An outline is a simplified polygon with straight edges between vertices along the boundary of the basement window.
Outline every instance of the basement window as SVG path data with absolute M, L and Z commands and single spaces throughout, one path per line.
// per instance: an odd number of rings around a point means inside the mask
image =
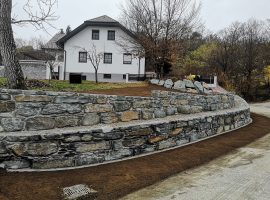
M 105 79 L 111 79 L 111 74 L 104 74 L 103 77 Z

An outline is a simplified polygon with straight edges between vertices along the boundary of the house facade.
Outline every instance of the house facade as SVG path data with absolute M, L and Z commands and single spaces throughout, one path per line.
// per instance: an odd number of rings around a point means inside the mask
M 49 67 L 50 75 L 50 79 L 59 79 L 59 74 L 62 68 L 63 70 L 64 66 L 64 50 L 61 48 L 56 44 L 58 40 L 59 40 L 66 35 L 63 30 L 62 28 L 61 31 L 53 36 L 42 48 L 42 49 L 44 52 L 49 54 L 55 58 L 52 62 L 48 63 L 50 66 Z
M 60 73 L 60 79 L 64 80 L 68 80 L 74 75 L 81 74 L 83 80 L 95 81 L 95 70 L 89 58 L 89 54 L 94 54 L 100 56 L 100 61 L 98 69 L 98 78 L 100 82 L 125 82 L 128 76 L 131 81 L 137 81 L 139 77 L 144 77 L 145 73 L 145 58 L 140 56 L 138 53 L 134 53 L 133 46 L 136 43 L 135 38 L 129 31 L 118 22 L 107 16 L 103 16 L 86 21 L 80 26 L 59 40 L 57 44 L 64 49 L 65 57 L 64 67 Z

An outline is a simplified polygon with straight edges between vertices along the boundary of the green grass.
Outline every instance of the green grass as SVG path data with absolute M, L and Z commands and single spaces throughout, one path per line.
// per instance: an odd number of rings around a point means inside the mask
M 28 87 L 28 89 L 33 90 L 43 90 L 52 91 L 73 92 L 86 92 L 96 90 L 106 90 L 111 89 L 126 88 L 139 87 L 143 87 L 148 85 L 149 84 L 145 82 L 133 83 L 127 83 L 129 84 L 123 83 L 100 83 L 96 84 L 95 82 L 89 81 L 85 81 L 84 80 L 82 84 L 69 84 L 69 81 L 64 81 L 54 80 L 48 81 L 50 80 L 42 80 L 38 82 L 45 83 L 45 87 L 32 86 Z M 0 86 L 1 88 L 5 88 L 6 83 L 6 79 L 4 78 L 0 78 Z

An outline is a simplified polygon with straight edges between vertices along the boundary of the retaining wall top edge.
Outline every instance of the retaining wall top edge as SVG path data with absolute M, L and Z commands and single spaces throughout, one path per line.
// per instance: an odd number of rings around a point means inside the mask
M 60 134 L 66 134 L 90 132 L 94 130 L 103 130 L 103 132 L 108 132 L 114 129 L 121 129 L 133 127 L 138 126 L 149 127 L 153 125 L 162 124 L 168 122 L 184 122 L 199 119 L 218 116 L 225 115 L 233 114 L 249 110 L 250 108 L 248 104 L 245 104 L 243 98 L 239 105 L 239 107 L 235 107 L 231 109 L 222 110 L 216 111 L 212 111 L 185 115 L 185 114 L 170 116 L 164 117 L 166 118 L 161 118 L 149 120 L 140 120 L 128 122 L 118 122 L 118 123 L 103 125 L 105 124 L 100 124 L 93 126 L 83 126 L 77 127 L 61 128 L 48 130 L 34 131 L 11 132 L 2 132 L 0 135 L 1 137 L 12 136 L 30 136 L 41 135 Z M 241 98 L 237 100 L 239 101 Z
M 1 90 L 0 88 L 0 93 L 15 95 L 39 95 L 58 96 L 85 96 L 104 97 L 120 97 L 117 95 L 97 94 L 86 93 L 80 92 L 58 92 L 54 91 L 36 90 L 22 90 L 10 89 L 6 89 L 2 88 Z M 147 97 L 139 96 L 120 96 L 122 97 L 131 98 L 135 98 L 150 99 L 154 97 L 155 93 L 168 93 L 168 95 L 183 95 L 202 96 L 206 97 L 209 96 L 221 96 L 226 95 L 230 96 L 235 94 L 230 93 L 224 94 L 213 94 L 205 95 L 201 94 L 185 93 L 174 91 L 152 90 L 154 91 L 151 92 L 151 96 Z

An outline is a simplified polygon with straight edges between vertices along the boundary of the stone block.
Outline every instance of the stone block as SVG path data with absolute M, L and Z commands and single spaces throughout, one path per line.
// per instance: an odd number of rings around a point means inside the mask
M 15 98 L 16 102 L 51 102 L 52 100 L 52 98 L 46 95 L 32 95 L 28 96 L 24 95 L 21 95 L 13 97 Z
M 81 137 L 79 136 L 73 135 L 75 136 L 68 136 L 64 138 L 64 142 L 70 143 L 77 142 L 81 141 Z
M 0 141 L 0 154 L 4 154 L 7 153 L 7 150 L 3 142 Z
M 7 146 L 7 148 L 13 152 L 16 156 L 48 156 L 57 152 L 58 150 L 58 146 L 56 143 L 50 142 L 44 142 L 42 143 L 39 142 L 35 143 L 18 143 Z
M 85 105 L 85 112 L 88 113 L 103 113 L 112 112 L 113 110 L 113 106 L 111 105 L 103 104 L 105 105 L 101 104 L 89 104 Z
M 191 80 L 184 80 L 184 81 L 186 88 L 190 88 L 195 89 L 195 86 Z
M 189 101 L 188 103 L 188 100 L 178 99 L 173 99 L 172 101 L 171 99 L 171 104 L 174 105 L 188 105 Z
M 142 119 L 147 120 L 149 120 L 154 118 L 154 112 L 151 110 L 143 110 L 142 113 Z
M 92 134 L 93 138 L 93 140 L 101 139 L 102 140 L 117 140 L 123 138 L 124 134 L 124 133 L 119 131 L 117 132 L 109 132 L 105 133 L 101 132 L 95 132 L 97 133 L 93 132 Z
M 174 85 L 173 89 L 178 90 L 182 92 L 185 92 L 186 90 L 186 86 L 184 81 L 178 80 L 180 81 L 175 82 Z
M 158 84 L 160 80 L 156 79 L 151 79 L 150 82 L 151 84 L 158 85 Z
M 167 135 L 164 135 L 160 136 L 152 137 L 148 139 L 148 143 L 153 144 L 163 141 L 163 140 L 167 139 Z
M 99 142 L 95 143 L 91 143 L 87 144 L 88 143 L 83 144 L 79 143 L 81 144 L 76 144 L 75 147 L 76 147 L 76 151 L 79 153 L 85 153 L 89 152 L 100 151 L 109 150 L 111 147 L 109 142 Z
M 120 120 L 123 122 L 128 122 L 134 120 L 138 120 L 139 118 L 139 113 L 135 111 L 125 111 L 127 112 L 123 112 L 121 115 Z
M 190 114 L 191 112 L 191 106 L 187 105 L 182 105 L 184 106 L 178 106 L 177 111 L 178 109 L 178 113 L 185 114 Z
M 204 93 L 204 88 L 200 82 L 196 81 L 194 83 L 195 88 L 201 93 Z
M 98 96 L 96 100 L 96 103 L 99 104 L 104 104 L 108 103 L 108 98 L 104 96 Z
M 41 114 L 45 115 L 62 114 L 66 113 L 73 114 L 79 113 L 82 112 L 82 108 L 81 105 L 77 104 L 78 105 L 74 104 L 48 104 L 42 109 Z
M 161 150 L 171 148 L 176 146 L 178 144 L 174 141 L 175 140 L 169 139 L 165 141 L 161 141 L 158 145 L 158 150 Z
M 75 116 L 58 116 L 60 117 L 56 117 L 55 120 L 55 124 L 57 128 L 72 127 L 78 126 L 80 122 L 80 121 L 79 117 Z
M 112 113 L 102 113 L 101 116 L 101 123 L 106 124 L 110 124 L 118 122 L 119 120 L 116 114 Z
M 85 115 L 82 120 L 82 125 L 85 126 L 92 126 L 100 123 L 101 122 L 100 117 L 97 113 L 89 113 L 85 114 Z
M 173 87 L 174 83 L 171 79 L 169 79 L 165 81 L 164 86 L 166 88 L 171 89 Z
M 155 118 L 165 118 L 167 116 L 165 111 L 163 110 L 155 110 L 154 113 Z
M 179 135 L 182 134 L 183 130 L 183 128 L 178 128 L 174 130 L 169 133 L 170 138 L 171 137 L 174 137 Z
M 166 115 L 169 116 L 175 115 L 177 112 L 177 108 L 173 107 L 168 107 L 166 110 Z
M 54 102 L 58 104 L 80 104 L 93 103 L 95 100 L 95 98 L 90 96 L 58 96 L 60 97 L 56 97 Z
M 11 112 L 15 110 L 15 102 L 11 101 L 0 101 L 0 111 L 1 113 L 6 112 Z
M 190 112 L 193 113 L 198 113 L 203 112 L 203 108 L 199 106 L 191 106 Z
M 44 106 L 44 104 L 40 103 L 19 103 L 18 105 L 17 103 L 16 110 L 16 115 L 19 115 L 25 117 L 29 117 L 33 116 L 38 115 L 40 111 Z
M 136 147 L 144 145 L 146 142 L 146 140 L 139 138 L 141 139 L 134 139 L 124 140 L 122 143 L 124 147 Z
M 138 101 L 133 102 L 133 108 L 142 108 L 147 109 L 145 108 L 150 108 L 152 104 L 152 101 L 150 100 L 140 100 L 142 101 L 136 100 Z
M 121 112 L 129 110 L 131 108 L 131 104 L 127 101 L 117 101 L 113 103 L 114 110 L 117 112 Z
M 86 134 L 82 136 L 81 139 L 83 142 L 88 142 L 93 140 L 93 136 L 89 134 Z
M 46 159 L 34 159 L 33 161 L 32 168 L 35 169 L 52 169 L 59 168 L 74 167 L 74 159 L 72 158 L 52 157 L 54 158 Z
M 0 100 L 11 100 L 11 95 L 2 93 L 1 95 L 0 93 Z
M 74 162 L 75 160 L 75 166 L 81 166 L 95 164 L 104 162 L 105 159 L 103 155 L 89 154 L 82 154 L 84 155 L 79 155 L 75 157 Z
M 158 84 L 160 86 L 164 86 L 165 82 L 164 80 L 160 80 Z
M 55 120 L 53 118 L 47 117 L 40 116 L 36 117 L 30 118 L 26 120 L 26 129 L 30 131 L 43 130 L 47 130 L 55 128 Z
M 16 160 L 14 160 L 6 161 L 2 162 L 2 163 L 4 167 L 4 168 L 9 169 L 14 169 L 12 170 L 21 169 L 25 169 L 30 168 L 30 162 L 26 160 L 20 159 Z
M 150 128 L 141 128 L 143 129 L 134 130 L 130 132 L 128 132 L 127 131 L 126 136 L 138 136 L 136 137 L 143 136 L 147 136 L 152 134 L 153 132 L 154 131 Z
M 25 123 L 20 119 L 18 118 L 4 118 L 1 120 L 1 124 L 4 130 L 8 132 L 22 131 L 24 128 Z
M 106 154 L 105 155 L 105 160 L 108 161 L 116 160 L 121 159 L 125 157 L 129 157 L 132 156 L 132 150 L 128 149 L 120 149 L 122 150 L 115 151 L 111 151 Z

